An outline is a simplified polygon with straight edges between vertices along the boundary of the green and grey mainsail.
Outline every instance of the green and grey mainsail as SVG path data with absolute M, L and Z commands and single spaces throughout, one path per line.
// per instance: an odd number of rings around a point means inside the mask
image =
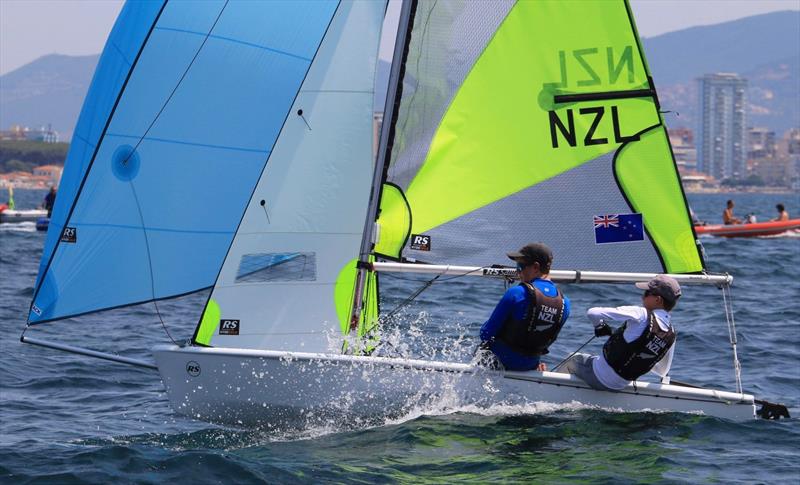
M 512 2 L 418 1 L 411 29 L 397 115 L 395 119 L 378 218 L 379 240 L 373 252 L 383 258 L 441 264 L 488 265 L 507 262 L 505 252 L 532 241 L 543 241 L 555 249 L 555 266 L 561 269 L 684 273 L 702 271 L 703 267 L 658 102 L 627 2 L 542 0 Z M 595 233 L 597 217 L 606 218 L 606 225 L 623 216 L 639 217 L 643 224 L 642 237 L 626 241 L 600 241 Z M 425 244 L 415 244 L 415 236 L 425 236 Z

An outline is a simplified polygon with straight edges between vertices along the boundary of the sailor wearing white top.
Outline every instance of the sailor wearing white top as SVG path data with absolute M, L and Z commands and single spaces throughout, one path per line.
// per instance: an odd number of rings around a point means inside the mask
M 672 326 L 669 311 L 673 308 L 682 293 L 677 281 L 665 275 L 659 275 L 648 282 L 635 285 L 645 290 L 642 300 L 644 306 L 625 306 L 613 308 L 591 308 L 586 315 L 595 327 L 595 336 L 609 336 L 601 355 L 576 354 L 566 361 L 563 369 L 581 378 L 594 389 L 609 390 L 620 390 L 625 388 L 630 382 L 651 371 L 662 377 L 662 382 L 668 382 L 667 377 L 672 362 L 676 334 Z M 607 324 L 611 321 L 621 322 L 622 326 L 615 331 Z
M 608 321 L 624 322 L 623 337 L 626 343 L 631 343 L 640 338 L 649 326 L 649 313 L 646 308 L 637 306 L 624 306 L 615 308 L 605 308 L 599 307 L 588 309 L 587 318 L 596 326 Z M 592 368 L 597 379 L 607 388 L 617 390 L 625 388 L 630 381 L 620 376 L 607 362 L 605 355 L 601 354 L 592 362 Z M 652 367 L 651 371 L 658 375 L 663 379 L 668 375 L 671 365 L 675 346 L 673 342 L 668 349 L 665 355 Z M 670 313 L 662 309 L 657 309 L 652 312 L 660 329 L 665 332 L 672 330 Z

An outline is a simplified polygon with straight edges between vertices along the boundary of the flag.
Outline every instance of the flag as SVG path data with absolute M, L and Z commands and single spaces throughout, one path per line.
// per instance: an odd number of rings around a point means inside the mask
M 638 213 L 630 214 L 618 214 L 596 215 L 593 218 L 595 237 L 596 244 L 627 242 L 640 241 L 644 240 L 644 230 L 642 214 Z

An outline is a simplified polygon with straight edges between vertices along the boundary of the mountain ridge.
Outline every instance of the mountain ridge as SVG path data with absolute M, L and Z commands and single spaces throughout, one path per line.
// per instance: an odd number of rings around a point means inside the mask
M 697 115 L 697 78 L 711 72 L 735 72 L 749 79 L 749 124 L 767 127 L 781 133 L 790 128 L 800 126 L 800 41 L 800 11 L 788 10 L 747 17 L 713 25 L 692 27 L 642 39 L 646 55 L 663 108 L 682 113 L 667 120 L 671 127 L 695 127 Z M 70 138 L 100 55 L 70 56 L 52 54 L 40 58 L 0 77 L 0 129 L 8 129 L 13 123 L 34 128 L 48 124 L 61 133 L 62 141 Z M 379 81 L 388 79 L 389 62 L 379 61 L 375 108 L 382 110 L 386 92 Z

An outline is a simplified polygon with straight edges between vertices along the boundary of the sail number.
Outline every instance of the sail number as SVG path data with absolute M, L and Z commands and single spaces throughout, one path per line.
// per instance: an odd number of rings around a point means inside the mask
M 575 111 L 571 108 L 565 110 L 566 121 L 562 119 L 555 111 L 548 111 L 550 128 L 551 142 L 553 148 L 559 148 L 559 133 L 570 147 L 576 147 L 578 143 L 578 136 L 575 123 Z M 609 144 L 609 138 L 597 136 L 596 132 L 601 123 L 606 116 L 606 106 L 581 108 L 577 110 L 578 116 L 585 117 L 590 124 L 582 139 L 582 145 L 587 146 L 605 144 Z M 621 134 L 618 106 L 610 106 L 610 115 L 614 138 L 616 144 L 639 140 L 639 134 L 626 136 Z
M 558 82 L 544 83 L 545 91 L 567 93 L 577 88 L 584 93 L 586 87 L 595 86 L 604 91 L 614 91 L 620 89 L 611 87 L 618 84 L 634 85 L 636 81 L 634 55 L 633 45 L 600 48 L 594 47 L 558 51 L 558 64 L 560 76 Z M 639 135 L 624 136 L 621 132 L 618 106 L 595 106 L 576 109 L 571 108 L 561 111 L 560 115 L 553 110 L 548 111 L 552 148 L 559 148 L 559 138 L 563 139 L 569 147 L 576 147 L 580 143 L 584 146 L 610 144 L 609 138 L 597 134 L 599 128 L 610 121 L 613 129 L 614 143 L 622 143 L 639 140 Z M 579 134 L 576 129 L 576 117 L 580 126 L 589 126 L 585 131 Z
M 560 81 L 551 83 L 546 83 L 544 87 L 559 88 L 597 86 L 607 82 L 610 86 L 616 84 L 622 80 L 626 80 L 628 84 L 633 84 L 635 79 L 633 50 L 632 46 L 626 46 L 616 55 L 613 47 L 608 47 L 603 51 L 597 48 L 590 48 L 576 49 L 569 52 L 562 50 L 558 52 L 558 61 L 560 73 Z M 626 76 L 621 75 L 625 72 Z

